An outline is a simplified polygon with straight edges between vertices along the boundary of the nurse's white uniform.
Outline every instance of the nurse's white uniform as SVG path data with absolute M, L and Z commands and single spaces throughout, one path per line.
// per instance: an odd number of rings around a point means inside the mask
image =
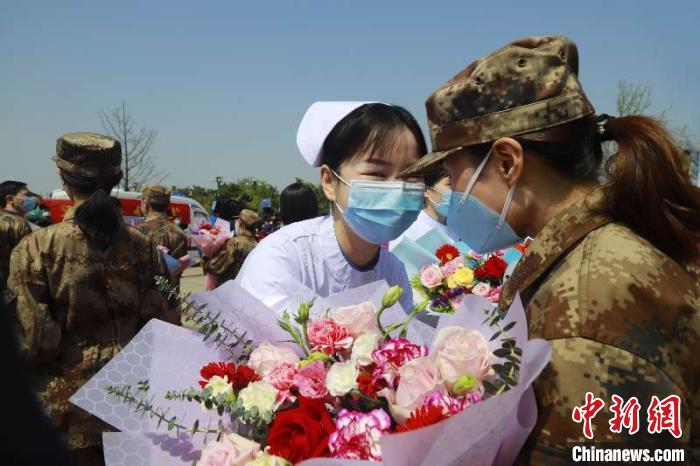
M 400 243 L 403 238 L 407 238 L 413 241 L 418 239 L 433 229 L 437 229 L 442 231 L 455 241 L 459 241 L 459 238 L 447 228 L 447 226 L 434 219 L 424 210 L 422 210 L 416 220 L 404 233 L 394 240 L 390 241 L 388 247 L 390 251 L 394 249 L 394 247 Z
M 335 235 L 332 217 L 326 216 L 300 222 L 286 226 L 262 240 L 248 256 L 235 281 L 247 291 L 272 309 L 280 313 L 285 309 L 294 310 L 298 304 L 299 300 L 297 295 L 300 283 L 322 297 L 379 280 L 384 280 L 391 286 L 400 285 L 405 291 L 400 302 L 405 311 L 409 312 L 413 304 L 410 283 L 402 262 L 395 256 L 384 248 L 379 248 L 379 257 L 375 266 L 368 270 L 359 270 L 348 262 L 340 247 Z

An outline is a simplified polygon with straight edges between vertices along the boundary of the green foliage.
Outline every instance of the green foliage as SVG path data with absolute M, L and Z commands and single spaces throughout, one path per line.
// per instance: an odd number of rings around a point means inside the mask
M 251 177 L 247 177 L 230 182 L 222 182 L 218 191 L 221 196 L 225 196 L 237 200 L 244 195 L 250 195 L 252 199 L 248 204 L 248 208 L 260 212 L 262 199 L 269 198 L 275 211 L 279 211 L 279 197 L 281 189 L 261 179 Z M 176 187 L 176 191 L 182 192 L 186 196 L 194 199 L 201 203 L 205 208 L 210 209 L 212 203 L 215 199 L 217 194 L 217 189 L 204 187 L 196 185 L 184 187 Z M 296 177 L 295 182 L 302 183 L 310 187 L 316 195 L 319 207 L 319 214 L 328 214 L 330 205 L 323 192 L 319 184 L 313 184 Z

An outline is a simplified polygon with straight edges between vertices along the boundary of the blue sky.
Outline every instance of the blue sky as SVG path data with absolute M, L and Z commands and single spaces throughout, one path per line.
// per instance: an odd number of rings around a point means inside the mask
M 303 162 L 295 147 L 295 130 L 307 106 L 315 100 L 379 100 L 405 105 L 425 127 L 424 98 L 471 61 L 523 35 L 567 34 L 577 42 L 581 59 L 581 81 L 597 111 L 613 113 L 618 80 L 624 79 L 652 87 L 655 111 L 666 110 L 672 122 L 700 133 L 700 41 L 697 36 L 700 2 L 587 1 L 583 2 L 354 1 L 202 2 L 149 1 L 89 2 L 2 2 L 0 6 L 0 152 L 3 162 L 2 177 L 21 178 L 42 193 L 58 186 L 55 168 L 50 161 L 59 134 L 81 130 L 102 131 L 96 112 L 125 102 L 136 123 L 159 130 L 152 152 L 159 166 L 168 172 L 167 185 L 212 185 L 217 174 L 229 180 L 245 176 L 261 177 L 283 188 L 297 176 L 316 182 L 317 174 Z

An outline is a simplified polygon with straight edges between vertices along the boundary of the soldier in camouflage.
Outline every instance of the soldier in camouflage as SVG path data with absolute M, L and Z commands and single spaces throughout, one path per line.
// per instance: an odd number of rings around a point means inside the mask
M 166 300 L 155 287 L 154 278 L 159 275 L 168 276 L 159 252 L 144 234 L 126 226 L 108 194 L 121 178 L 121 148 L 118 142 L 105 136 L 91 133 L 71 133 L 58 138 L 56 160 L 62 181 L 75 205 L 60 223 L 38 231 L 24 239 L 11 254 L 9 288 L 14 295 L 22 349 L 36 370 L 39 395 L 49 415 L 61 430 L 70 446 L 91 464 L 102 464 L 101 433 L 109 426 L 69 403 L 69 397 L 122 349 L 149 319 L 156 317 L 176 323 L 177 317 L 170 314 Z
M 151 238 L 156 245 L 162 246 L 168 249 L 168 254 L 175 258 L 179 258 L 187 254 L 187 237 L 183 230 L 173 223 L 168 217 L 167 210 L 170 203 L 170 192 L 167 188 L 157 185 L 153 185 L 144 189 L 141 208 L 146 216 L 145 222 L 136 227 L 142 233 Z
M 533 385 L 539 410 L 536 428 L 519 456 L 518 464 L 548 465 L 571 464 L 570 442 L 586 442 L 581 425 L 573 420 L 574 408 L 583 404 L 587 391 L 606 402 L 606 408 L 592 419 L 595 442 L 651 442 L 665 446 L 688 442 L 693 464 L 700 464 L 700 361 L 691 354 L 700 342 L 700 200 L 680 167 L 679 147 L 659 124 L 647 117 L 597 117 L 578 80 L 578 52 L 575 44 L 566 37 L 530 37 L 515 42 L 470 65 L 429 97 L 426 104 L 434 152 L 424 157 L 401 176 L 421 174 L 440 161 L 449 174 L 454 191 L 450 215 L 459 216 L 461 203 L 472 196 L 494 222 L 490 236 L 502 236 L 506 225 L 517 235 L 535 238 L 511 276 L 501 296 L 500 308 L 507 309 L 519 292 L 527 309 L 529 337 L 547 339 L 553 347 L 552 361 Z M 682 434 L 678 439 L 668 433 L 647 433 L 647 407 L 653 395 L 663 399 L 670 395 L 680 396 Z M 614 433 L 608 425 L 613 394 L 626 401 L 635 396 L 641 405 L 638 434 Z M 619 151 L 611 157 L 607 176 L 601 184 L 602 141 L 616 140 Z
M 19 242 L 24 236 L 28 235 L 31 231 L 30 225 L 24 216 L 23 208 L 25 196 L 29 193 L 25 183 L 17 181 L 6 180 L 0 184 L 0 289 L 4 289 L 8 278 L 10 258 L 11 251 Z
M 248 209 L 243 209 L 235 220 L 236 232 L 236 236 L 228 241 L 225 247 L 219 250 L 215 256 L 211 258 L 205 257 L 202 261 L 202 267 L 205 273 L 213 274 L 217 279 L 217 284 L 220 285 L 229 280 L 235 279 L 249 253 L 256 247 L 257 243 L 255 235 L 255 230 L 259 220 L 258 213 Z

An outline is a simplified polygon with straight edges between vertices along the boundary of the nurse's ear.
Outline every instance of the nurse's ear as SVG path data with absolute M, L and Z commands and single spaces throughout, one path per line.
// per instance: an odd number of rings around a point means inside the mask
M 492 156 L 495 160 L 497 173 L 505 182 L 508 186 L 512 186 L 521 178 L 524 167 L 524 154 L 522 145 L 516 140 L 512 138 L 505 137 L 499 139 L 494 142 Z
M 336 202 L 336 184 L 338 180 L 331 170 L 329 166 L 325 164 L 320 167 L 320 174 L 321 184 L 325 195 L 327 199 L 331 202 Z

